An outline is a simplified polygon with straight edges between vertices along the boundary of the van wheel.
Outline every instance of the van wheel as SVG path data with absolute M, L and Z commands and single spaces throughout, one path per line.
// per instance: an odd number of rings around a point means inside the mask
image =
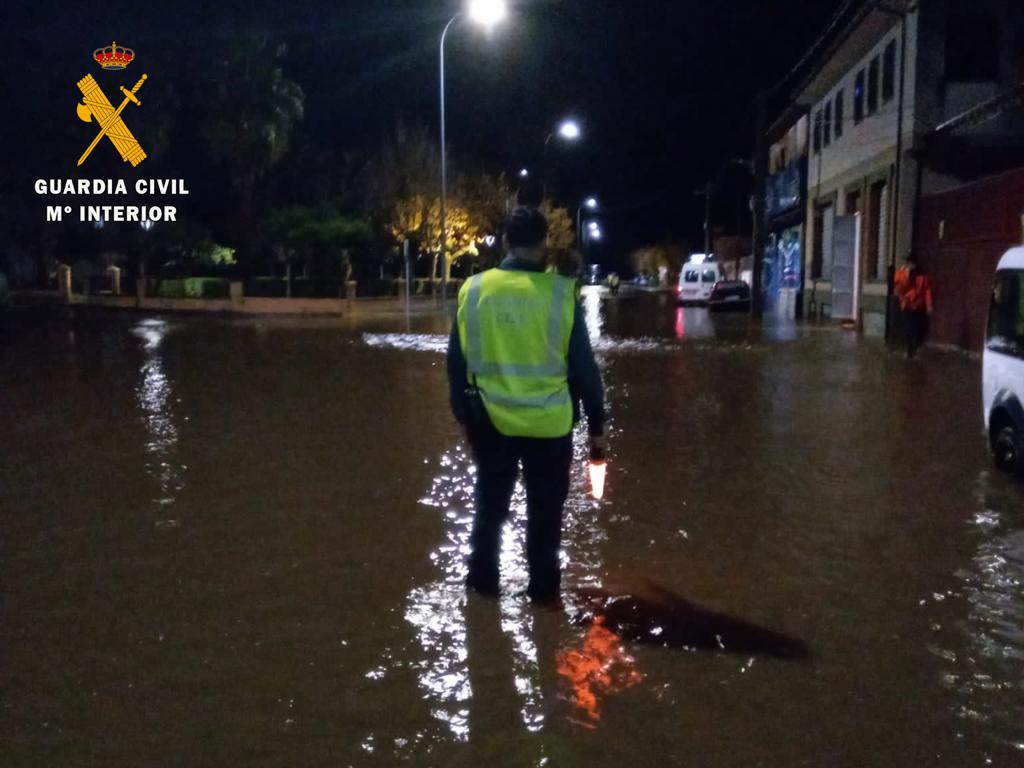
M 993 445 L 995 461 L 1000 468 L 1018 475 L 1024 474 L 1024 452 L 1015 429 L 1011 425 L 1003 428 L 997 435 Z

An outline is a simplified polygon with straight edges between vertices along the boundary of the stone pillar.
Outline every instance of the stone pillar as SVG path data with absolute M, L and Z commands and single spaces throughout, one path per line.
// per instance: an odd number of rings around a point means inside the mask
M 116 266 L 111 266 L 106 269 L 107 276 L 110 281 L 111 291 L 113 295 L 118 296 L 121 294 L 121 269 Z
M 59 292 L 65 300 L 70 300 L 72 293 L 72 276 L 71 267 L 61 263 L 57 268 L 57 275 Z
M 231 303 L 236 306 L 244 305 L 244 290 L 242 281 L 233 280 L 229 282 L 229 294 Z

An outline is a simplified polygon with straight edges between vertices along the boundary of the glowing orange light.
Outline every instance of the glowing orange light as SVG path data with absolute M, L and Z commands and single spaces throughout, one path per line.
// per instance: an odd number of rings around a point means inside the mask
M 592 494 L 595 499 L 599 500 L 603 498 L 607 468 L 607 463 L 603 460 L 591 460 L 589 463 L 589 470 Z

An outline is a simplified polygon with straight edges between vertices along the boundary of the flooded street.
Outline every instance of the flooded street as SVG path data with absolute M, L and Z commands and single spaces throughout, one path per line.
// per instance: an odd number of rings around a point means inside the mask
M 467 598 L 462 583 L 472 515 L 472 464 L 447 403 L 445 322 L 428 317 L 348 321 L 243 320 L 58 309 L 18 312 L 0 356 L 0 762 L 4 766 L 748 766 L 1001 766 L 1024 762 L 1024 487 L 993 471 L 982 435 L 979 364 L 961 355 L 930 351 L 911 363 L 851 334 L 817 327 L 751 327 L 747 318 L 676 308 L 670 297 L 624 296 L 607 302 L 588 292 L 585 309 L 608 391 L 610 450 L 607 492 L 600 503 L 588 498 L 581 430 L 564 531 L 565 611 L 534 608 L 526 600 L 522 487 L 503 543 L 503 599 Z

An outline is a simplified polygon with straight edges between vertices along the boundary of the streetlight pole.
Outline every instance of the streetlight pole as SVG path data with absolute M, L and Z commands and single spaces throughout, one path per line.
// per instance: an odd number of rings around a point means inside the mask
M 448 33 L 457 20 L 461 17 L 461 12 L 452 17 L 443 30 L 440 41 L 440 154 L 441 176 L 440 217 L 440 236 L 439 257 L 442 274 L 442 305 L 446 307 L 448 280 L 447 257 L 447 224 L 446 220 L 447 190 L 446 114 L 445 67 L 445 44 Z
M 448 283 L 447 222 L 447 166 L 446 131 L 445 45 L 448 34 L 454 24 L 462 18 L 463 13 L 459 12 L 452 17 L 442 31 L 439 49 L 439 63 L 440 139 L 441 188 L 440 207 L 440 231 L 439 257 L 442 273 L 442 302 L 446 304 Z M 468 15 L 475 22 L 488 28 L 492 27 L 505 18 L 507 10 L 504 0 L 470 0 Z

